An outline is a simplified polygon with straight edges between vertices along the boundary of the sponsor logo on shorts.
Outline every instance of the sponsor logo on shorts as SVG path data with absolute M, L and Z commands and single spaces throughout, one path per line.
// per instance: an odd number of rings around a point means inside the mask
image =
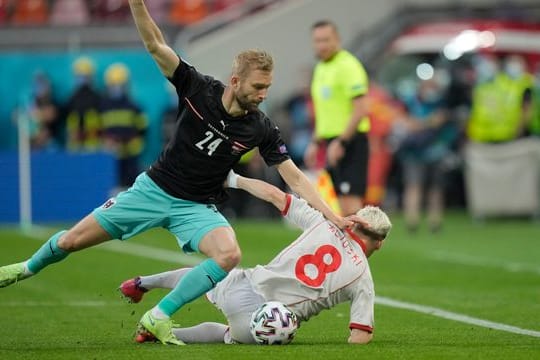
M 108 209 L 112 207 L 116 202 L 115 198 L 111 198 L 107 200 L 102 206 L 103 209 Z

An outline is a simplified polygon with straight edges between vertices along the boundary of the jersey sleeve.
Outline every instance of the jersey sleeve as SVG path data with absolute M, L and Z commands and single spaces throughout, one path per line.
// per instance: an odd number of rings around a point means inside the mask
M 366 94 L 368 90 L 368 77 L 366 71 L 360 62 L 352 55 L 343 65 L 340 74 L 341 79 L 346 95 L 351 99 L 356 97 L 361 96 Z
M 303 230 L 305 230 L 316 224 L 317 224 L 325 220 L 324 216 L 317 210 L 313 208 L 304 200 L 296 197 L 290 194 L 287 194 L 287 199 L 285 209 L 282 211 L 282 215 L 288 220 Z
M 182 97 L 189 96 L 198 91 L 206 81 L 206 76 L 200 73 L 190 64 L 185 61 L 179 56 L 180 61 L 178 66 L 172 76 L 168 80 L 175 86 L 177 94 Z
M 371 278 L 367 279 L 362 279 L 355 288 L 352 289 L 352 295 L 350 315 L 350 321 L 349 328 L 363 330 L 372 333 L 374 326 L 374 305 L 375 295 Z
M 264 132 L 263 138 L 259 146 L 259 151 L 265 162 L 269 166 L 271 166 L 282 163 L 290 158 L 287 148 L 282 138 L 278 127 L 273 124 L 267 119 L 265 118 L 263 134 Z

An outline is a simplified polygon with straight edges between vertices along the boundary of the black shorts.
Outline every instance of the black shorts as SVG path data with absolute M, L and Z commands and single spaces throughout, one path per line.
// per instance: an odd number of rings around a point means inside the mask
M 366 192 L 369 149 L 367 134 L 363 133 L 357 133 L 347 145 L 345 149 L 345 154 L 338 164 L 335 168 L 327 168 L 334 184 L 335 190 L 338 195 L 354 195 L 364 197 Z M 327 139 L 328 143 L 333 139 Z

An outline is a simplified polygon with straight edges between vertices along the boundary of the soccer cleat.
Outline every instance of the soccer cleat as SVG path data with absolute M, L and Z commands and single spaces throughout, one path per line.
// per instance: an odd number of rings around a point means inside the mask
M 185 345 L 184 342 L 176 338 L 172 332 L 172 328 L 177 326 L 172 320 L 168 319 L 157 319 L 151 315 L 151 310 L 148 310 L 143 316 L 139 322 L 137 332 L 136 342 L 139 334 L 148 333 L 152 335 L 163 344 L 181 345 Z
M 138 343 L 151 342 L 159 342 L 159 341 L 154 335 L 147 331 L 144 327 L 140 326 L 139 326 L 135 334 L 135 336 L 134 341 Z M 172 328 L 180 327 L 180 325 L 173 323 Z
M 140 286 L 140 277 L 135 277 L 137 278 L 130 279 L 123 282 L 118 289 L 126 300 L 131 303 L 137 303 L 141 301 L 144 294 L 148 290 Z
M 8 286 L 21 280 L 25 279 L 31 275 L 24 275 L 24 263 L 19 263 L 8 265 L 0 267 L 0 288 Z

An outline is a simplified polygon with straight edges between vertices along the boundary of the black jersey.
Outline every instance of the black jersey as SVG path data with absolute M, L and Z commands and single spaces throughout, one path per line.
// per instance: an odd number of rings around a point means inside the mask
M 175 86 L 179 97 L 179 110 L 178 117 L 172 138 L 161 153 L 158 159 L 150 168 L 147 173 L 165 192 L 177 198 L 206 203 L 215 203 L 223 201 L 226 197 L 223 184 L 229 171 L 240 159 L 243 154 L 257 147 L 268 166 L 278 164 L 290 158 L 280 135 L 279 129 L 259 110 L 249 112 L 244 116 L 233 117 L 228 114 L 222 104 L 222 96 L 226 85 L 211 77 L 200 74 L 194 67 L 180 60 L 180 64 L 170 80 Z

